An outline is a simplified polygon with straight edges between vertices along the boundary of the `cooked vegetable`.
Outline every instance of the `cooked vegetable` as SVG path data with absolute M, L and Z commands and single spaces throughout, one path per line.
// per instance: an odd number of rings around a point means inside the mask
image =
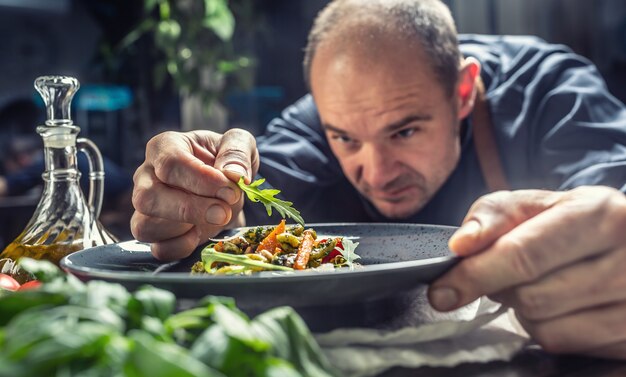
M 275 189 L 259 189 L 266 179 L 259 179 L 246 186 L 243 176 L 239 178 L 238 185 L 251 201 L 263 203 L 270 217 L 274 208 L 284 217 L 290 217 L 299 223 L 294 226 L 287 227 L 284 219 L 275 227 L 259 227 L 251 228 L 233 238 L 208 245 L 202 252 L 202 261 L 194 264 L 191 269 L 191 273 L 230 274 L 246 274 L 256 271 L 268 270 L 291 271 L 292 269 L 301 270 L 318 267 L 325 263 L 331 263 L 335 266 L 354 266 L 353 261 L 358 258 L 353 249 L 349 249 L 350 256 L 344 257 L 341 253 L 341 238 L 328 240 L 316 241 L 317 235 L 314 229 L 304 229 L 304 221 L 299 212 L 292 206 L 292 202 L 284 201 L 274 197 L 281 192 Z M 331 258 L 327 257 L 336 250 L 337 254 Z
M 276 248 L 280 248 L 280 244 L 277 238 L 277 234 L 283 233 L 285 230 L 285 220 L 283 219 L 261 242 L 258 246 L 256 250 L 266 250 L 273 254 L 276 252 Z
M 235 255 L 223 252 L 216 251 L 210 244 L 202 250 L 201 254 L 202 262 L 207 273 L 217 272 L 214 266 L 215 263 L 227 263 L 245 267 L 250 270 L 257 270 L 255 271 L 266 270 L 292 271 L 292 268 L 272 264 L 256 260 L 250 257 L 251 254 L 243 255 Z M 236 271 L 239 273 L 246 272 L 244 271 Z
M 354 267 L 359 256 L 355 254 L 354 250 L 358 244 L 341 237 L 317 239 L 317 235 L 314 229 L 303 230 L 302 225 L 292 226 L 286 226 L 284 218 L 276 227 L 257 227 L 248 229 L 230 239 L 220 241 L 209 245 L 201 251 L 202 260 L 192 266 L 191 273 L 228 274 L 247 274 L 259 271 L 284 271 L 301 270 L 319 267 L 324 264 L 330 264 L 335 267 Z M 343 243 L 349 246 L 344 256 Z M 231 240 L 243 240 L 232 243 Z
M 304 233 L 303 239 L 298 249 L 297 255 L 294 264 L 294 268 L 297 270 L 301 270 L 306 269 L 310 258 L 311 252 L 313 248 L 314 240 L 313 232 L 307 229 Z
M 70 275 L 66 275 L 49 263 L 28 261 L 24 264 L 34 269 L 28 270 L 44 282 L 38 290 L 7 292 L 0 296 L 0 376 L 121 376 L 144 377 L 195 376 L 301 376 L 329 377 L 338 375 L 329 364 L 301 318 L 290 308 L 284 307 L 273 309 L 251 319 L 237 309 L 232 299 L 208 297 L 198 302 L 195 308 L 175 313 L 176 299 L 172 293 L 146 285 L 134 292 L 129 292 L 120 285 L 99 281 L 82 282 Z
M 278 234 L 276 237 L 282 248 L 287 250 L 292 249 L 297 249 L 301 241 L 298 237 L 293 234 L 286 232 L 285 232 Z
M 275 195 L 279 194 L 281 190 L 273 189 L 259 189 L 258 187 L 265 182 L 265 179 L 259 179 L 247 185 L 245 184 L 243 176 L 238 180 L 238 186 L 244 191 L 249 199 L 254 202 L 260 202 L 265 206 L 268 216 L 272 216 L 272 208 L 276 209 L 283 217 L 289 217 L 296 221 L 300 224 L 304 225 L 304 221 L 299 211 L 292 207 L 293 203 L 276 198 Z
M 330 252 L 334 250 L 337 245 L 342 241 L 338 238 L 332 238 L 330 239 L 325 239 L 318 242 L 314 249 L 311 253 L 311 259 L 317 260 L 321 258 L 325 258 Z M 327 262 L 322 262 L 323 263 L 329 263 Z M 339 251 L 336 252 L 340 253 Z

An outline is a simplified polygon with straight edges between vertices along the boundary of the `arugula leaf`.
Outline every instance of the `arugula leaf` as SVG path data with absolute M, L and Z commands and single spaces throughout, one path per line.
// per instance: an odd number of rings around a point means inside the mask
M 266 270 L 293 271 L 293 269 L 288 267 L 267 263 L 257 260 L 251 259 L 244 255 L 238 255 L 215 251 L 211 244 L 202 250 L 201 255 L 202 261 L 207 272 L 211 273 L 211 265 L 215 262 L 220 262 L 229 263 L 229 264 L 243 267 L 240 272 L 242 273 L 252 268 L 260 268 Z
M 264 178 L 259 179 L 247 185 L 245 184 L 243 176 L 238 180 L 238 186 L 244 191 L 251 202 L 261 202 L 266 208 L 268 216 L 272 216 L 272 208 L 276 209 L 283 217 L 289 217 L 296 221 L 300 224 L 304 226 L 304 221 L 299 211 L 292 207 L 292 202 L 282 200 L 274 197 L 282 191 L 275 189 L 259 189 L 258 187 L 265 182 Z
M 345 264 L 344 262 L 343 265 L 349 267 L 350 269 L 354 269 L 355 262 L 362 257 L 355 253 L 355 249 L 359 244 L 358 242 L 354 242 L 344 237 L 341 242 L 342 242 L 343 249 L 336 247 L 335 249 L 340 252 L 345 260 Z

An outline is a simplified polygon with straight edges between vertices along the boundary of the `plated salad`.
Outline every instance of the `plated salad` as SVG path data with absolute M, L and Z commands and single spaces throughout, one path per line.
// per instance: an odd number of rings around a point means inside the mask
M 354 251 L 358 244 L 344 237 L 319 237 L 313 228 L 305 228 L 303 219 L 290 202 L 274 198 L 281 191 L 274 189 L 258 189 L 265 180 L 261 179 L 246 185 L 242 179 L 237 183 L 251 201 L 264 204 L 270 216 L 274 207 L 282 216 L 290 217 L 298 222 L 293 225 L 287 225 L 284 218 L 277 226 L 261 226 L 248 228 L 232 237 L 209 244 L 201 251 L 201 260 L 192 265 L 192 274 L 247 274 L 260 271 L 288 271 L 312 269 L 332 269 L 340 267 L 354 268 L 359 265 L 355 261 L 360 258 Z
M 307 229 L 299 224 L 289 226 L 284 219 L 277 226 L 261 226 L 250 228 L 228 239 L 209 244 L 201 253 L 201 260 L 192 266 L 192 273 L 225 274 L 247 274 L 260 271 L 287 271 L 311 269 L 333 269 L 339 267 L 355 268 L 359 264 L 355 261 L 360 258 L 354 251 L 358 243 L 342 237 L 318 237 L 314 229 Z

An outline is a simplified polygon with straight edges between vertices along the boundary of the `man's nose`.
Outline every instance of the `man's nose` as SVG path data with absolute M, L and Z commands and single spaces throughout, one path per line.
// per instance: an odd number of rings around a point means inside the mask
M 362 165 L 362 178 L 368 185 L 374 188 L 382 188 L 389 180 L 393 178 L 394 172 L 394 158 L 393 153 L 383 146 L 374 144 L 370 145 L 367 145 L 362 148 L 362 152 L 359 157 Z

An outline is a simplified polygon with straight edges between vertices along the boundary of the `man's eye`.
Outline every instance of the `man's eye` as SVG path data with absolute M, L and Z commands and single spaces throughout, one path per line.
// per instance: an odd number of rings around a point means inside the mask
M 397 138 L 402 139 L 411 137 L 417 130 L 417 129 L 413 127 L 414 128 L 407 128 L 399 131 L 392 135 L 392 138 Z
M 337 134 L 332 136 L 332 139 L 341 143 L 346 143 L 346 144 L 355 142 L 355 140 L 345 135 L 341 135 Z

